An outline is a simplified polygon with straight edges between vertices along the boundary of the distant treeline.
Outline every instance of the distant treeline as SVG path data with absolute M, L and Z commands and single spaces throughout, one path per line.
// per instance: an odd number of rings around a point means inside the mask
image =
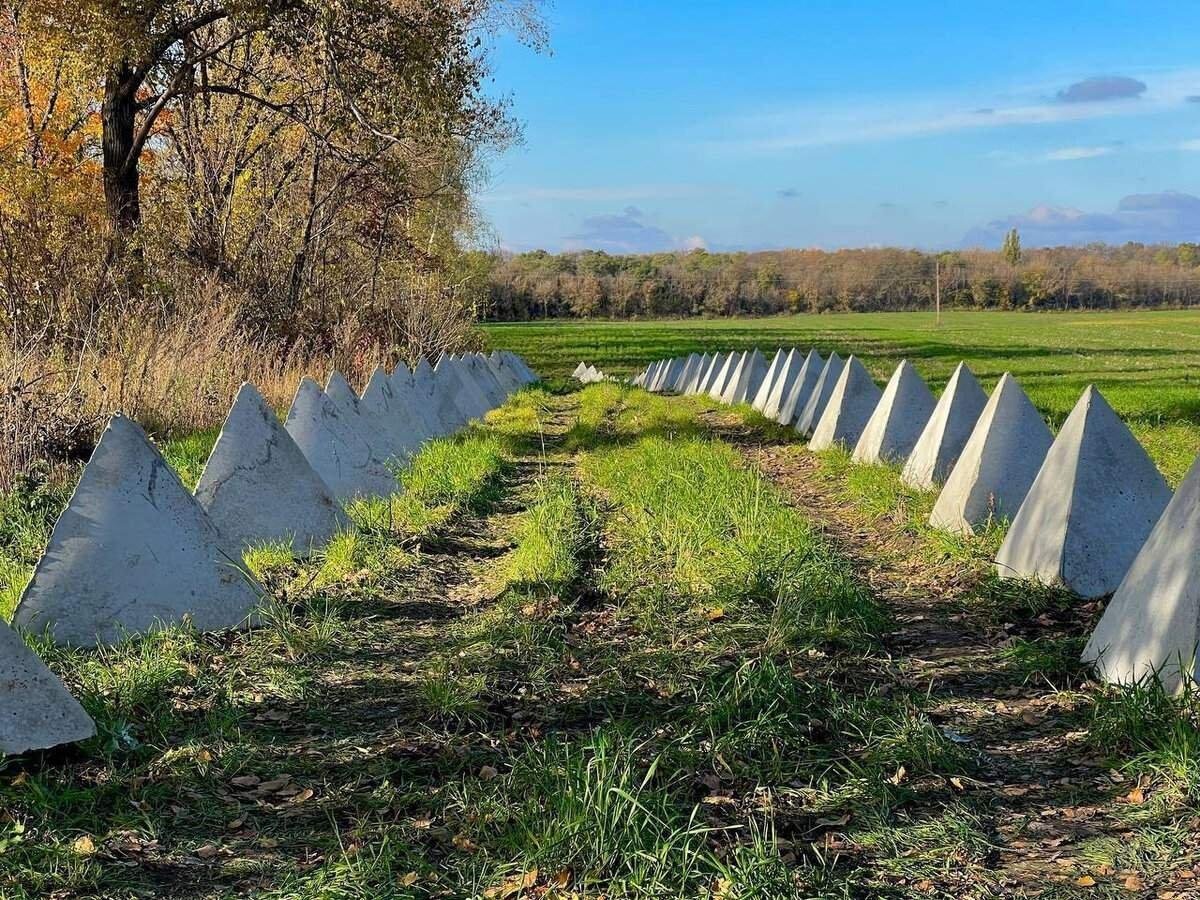
M 541 251 L 492 257 L 489 319 L 502 320 L 566 317 L 734 316 L 798 312 L 906 310 L 931 308 L 939 271 L 944 308 L 1032 309 L 1200 306 L 1200 243 L 1174 246 L 1131 244 L 1025 250 L 1015 262 L 998 251 L 975 250 L 934 254 L 902 249 L 792 250 L 733 253 L 686 252 L 622 257 L 594 251 L 551 254 Z

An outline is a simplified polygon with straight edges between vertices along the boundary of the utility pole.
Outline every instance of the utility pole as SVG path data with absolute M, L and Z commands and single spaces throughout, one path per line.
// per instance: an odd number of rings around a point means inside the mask
M 936 325 L 940 326 L 941 321 L 940 284 L 940 256 L 935 256 L 935 303 Z

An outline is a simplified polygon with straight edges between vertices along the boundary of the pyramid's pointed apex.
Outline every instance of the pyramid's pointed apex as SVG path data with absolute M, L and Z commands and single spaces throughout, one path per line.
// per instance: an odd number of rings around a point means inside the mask
M 881 392 L 866 370 L 855 357 L 851 356 L 843 367 L 839 377 L 817 424 L 814 428 L 808 447 L 813 451 L 829 449 L 837 445 L 853 448 L 860 440 L 864 430 L 880 400 Z
M 895 369 L 854 450 L 853 460 L 864 463 L 883 463 L 907 460 L 933 412 L 935 401 L 926 384 L 911 364 L 905 359 Z
M 965 363 L 960 362 L 952 375 L 911 452 L 902 472 L 902 480 L 908 485 L 922 489 L 929 489 L 944 482 L 957 461 L 988 401 L 988 397 Z
M 7 624 L 0 620 L 0 756 L 20 754 L 30 750 L 38 750 L 87 739 L 97 733 L 93 721 L 58 678 Z
M 258 603 L 258 591 L 231 565 L 236 558 L 210 519 L 135 423 L 120 415 L 112 419 L 98 443 L 14 613 L 14 624 L 35 632 L 49 630 L 56 642 L 82 646 L 115 642 L 128 633 L 140 633 L 189 617 L 200 630 L 226 629 L 244 622 Z

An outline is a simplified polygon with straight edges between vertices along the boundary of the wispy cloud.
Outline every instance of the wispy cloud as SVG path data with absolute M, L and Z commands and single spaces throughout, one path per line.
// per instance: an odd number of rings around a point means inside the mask
M 677 199 L 704 195 L 712 192 L 712 187 L 681 184 L 650 184 L 646 185 L 605 186 L 561 186 L 557 187 L 517 186 L 483 192 L 483 198 L 492 201 L 525 202 L 568 202 L 625 203 L 662 199 Z
M 1115 152 L 1115 148 L 1110 145 L 1105 146 L 1079 147 L 1070 147 L 1054 150 L 1045 154 L 1044 159 L 1051 162 L 1060 161 L 1071 161 L 1088 159 L 1110 155 Z
M 963 246 L 998 246 L 1009 229 L 1018 227 L 1024 244 L 1031 246 L 1079 245 L 1094 242 L 1120 244 L 1129 241 L 1152 243 L 1172 243 L 1193 239 L 1200 230 L 1200 198 L 1180 192 L 1167 191 L 1159 193 L 1132 195 L 1122 198 L 1113 212 L 1101 213 L 1044 205 L 1033 208 L 1028 213 L 1008 216 L 971 230 L 963 240 Z
M 1046 125 L 1108 118 L 1153 115 L 1182 107 L 1200 87 L 1200 70 L 1179 70 L 1148 76 L 1146 82 L 1130 79 L 1145 90 L 1123 84 L 1093 84 L 1093 78 L 1063 88 L 1052 84 L 1031 85 L 1009 95 L 1007 101 L 981 106 L 982 97 L 946 96 L 879 99 L 870 98 L 837 107 L 808 105 L 737 117 L 720 123 L 721 134 L 738 133 L 746 137 L 712 139 L 706 145 L 716 152 L 742 154 L 776 154 L 816 147 L 857 143 L 881 142 L 976 130 Z
M 688 250 L 706 247 L 705 241 L 699 234 L 677 239 L 663 229 L 648 222 L 645 213 L 635 206 L 628 206 L 621 213 L 589 216 L 582 221 L 579 232 L 565 236 L 564 245 L 567 250 L 592 249 L 618 254 L 649 253 L 681 249 Z

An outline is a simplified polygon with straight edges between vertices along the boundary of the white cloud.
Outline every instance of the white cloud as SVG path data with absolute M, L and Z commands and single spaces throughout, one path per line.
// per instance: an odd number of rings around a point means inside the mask
M 1070 161 L 1088 159 L 1110 155 L 1115 151 L 1113 146 L 1095 146 L 1093 147 L 1068 147 L 1048 152 L 1044 158 L 1048 161 Z

